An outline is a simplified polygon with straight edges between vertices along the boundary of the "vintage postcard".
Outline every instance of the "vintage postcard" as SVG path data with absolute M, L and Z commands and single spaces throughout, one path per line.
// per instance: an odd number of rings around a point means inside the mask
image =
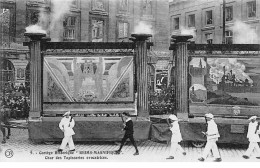
M 1 0 L 0 61 L 1 65 L 0 82 L 1 125 L 0 144 L 0 162 L 155 162 L 260 162 L 259 134 L 260 100 L 260 0 Z

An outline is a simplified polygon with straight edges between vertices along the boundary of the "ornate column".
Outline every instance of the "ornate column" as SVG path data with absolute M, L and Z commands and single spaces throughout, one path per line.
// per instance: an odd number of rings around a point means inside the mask
M 179 118 L 186 120 L 188 119 L 188 52 L 187 48 L 188 40 L 192 38 L 194 36 L 190 35 L 173 35 L 172 37 L 175 42 L 177 45 L 176 52 L 177 52 L 175 60 L 176 62 L 176 72 L 176 76 L 175 80 L 176 88 L 175 93 L 176 91 L 176 107 L 178 119 Z
M 29 117 L 32 118 L 40 117 L 41 116 L 42 108 L 42 66 L 41 47 L 41 41 L 46 35 L 47 34 L 35 33 L 25 33 L 25 36 L 28 36 L 31 40 L 29 44 L 30 56 L 30 108 Z
M 146 40 L 150 37 L 152 37 L 152 35 L 148 34 L 132 34 L 132 37 L 136 38 L 134 40 L 136 45 L 135 54 L 136 52 L 135 65 L 136 69 L 136 73 L 137 95 L 137 107 L 138 117 L 148 117 L 149 115 L 148 96 L 148 69 L 147 65 L 148 61 L 147 52 L 147 44 Z

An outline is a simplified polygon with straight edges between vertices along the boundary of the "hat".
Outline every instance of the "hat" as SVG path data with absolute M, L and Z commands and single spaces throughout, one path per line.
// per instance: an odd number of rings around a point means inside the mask
M 249 120 L 257 119 L 257 116 L 253 116 L 248 119 Z
M 238 106 L 231 107 L 235 110 L 239 110 L 241 108 L 239 106 Z
M 213 119 L 214 115 L 213 117 L 213 114 L 209 113 L 204 115 L 206 116 L 205 117 Z
M 127 112 L 123 112 L 123 115 L 128 116 L 129 116 L 131 115 Z
M 68 112 L 65 112 L 63 116 L 70 115 L 70 111 L 66 111 Z
M 173 114 L 169 116 L 169 120 L 170 119 L 174 121 L 178 120 L 179 119 L 175 116 L 177 115 L 173 115 Z

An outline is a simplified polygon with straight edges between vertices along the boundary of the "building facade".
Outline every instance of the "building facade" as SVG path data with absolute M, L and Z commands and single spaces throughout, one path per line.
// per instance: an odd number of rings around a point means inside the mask
M 256 38 L 260 36 L 260 0 L 194 0 L 184 1 L 186 0 L 172 0 L 169 5 L 170 14 L 171 30 L 170 30 L 172 34 L 189 33 L 195 36 L 194 37 L 193 40 L 197 43 L 205 44 L 208 43 L 220 44 L 224 42 L 227 43 L 239 43 L 256 44 L 260 42 L 259 38 Z M 225 38 L 223 41 L 223 2 L 225 2 Z M 242 39 L 238 39 L 241 37 L 246 37 Z
M 169 4 L 168 0 L 69 0 L 65 1 L 43 0 L 3 0 L 0 2 L 1 12 L 1 18 L 5 22 L 1 26 L 1 46 L 3 46 L 0 53 L 1 63 L 7 66 L 2 66 L 1 81 L 17 84 L 24 83 L 29 80 L 28 69 L 29 71 L 29 55 L 28 48 L 22 46 L 22 43 L 30 39 L 24 37 L 25 28 L 30 25 L 40 25 L 43 29 L 47 31 L 47 35 L 53 41 L 97 42 L 128 42 L 131 35 L 135 31 L 135 27 L 141 22 L 149 26 L 152 31 L 153 36 L 150 40 L 154 42 L 151 57 L 168 57 L 168 51 L 170 34 L 169 15 Z M 156 61 L 152 64 L 153 74 L 156 70 Z M 69 8 L 65 13 L 61 11 L 66 9 L 65 3 L 69 3 Z M 169 63 L 166 63 L 166 68 Z

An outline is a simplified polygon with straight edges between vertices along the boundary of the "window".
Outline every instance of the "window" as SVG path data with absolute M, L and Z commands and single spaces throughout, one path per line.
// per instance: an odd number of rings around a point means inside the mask
M 233 19 L 233 6 L 230 6 L 226 7 L 225 11 L 226 9 L 225 13 L 226 15 L 225 16 L 225 20 L 228 21 L 232 21 Z
M 177 30 L 179 29 L 179 17 L 175 18 L 174 19 L 174 29 Z
M 66 29 L 64 32 L 64 36 L 63 34 L 64 38 L 64 39 L 68 40 L 72 40 L 76 38 L 75 34 L 75 30 L 73 29 Z
M 75 26 L 76 24 L 76 17 L 72 16 L 65 18 L 64 22 L 64 26 Z
M 226 31 L 225 34 L 225 40 L 226 44 L 233 44 L 233 32 L 231 31 Z
M 75 40 L 76 38 L 76 24 L 77 20 L 76 16 L 68 16 L 70 17 L 66 17 L 63 23 L 64 29 L 64 35 L 63 33 L 64 40 Z
M 102 0 L 92 0 L 92 10 L 99 10 L 104 11 L 105 10 L 104 7 L 104 1 Z
M 77 0 L 73 0 L 72 3 L 72 5 L 73 7 L 77 7 Z
M 76 24 L 76 17 L 69 17 L 71 18 L 70 21 L 70 26 L 75 26 Z
M 251 2 L 247 2 L 247 9 L 248 17 L 256 17 L 256 1 L 249 1 Z
M 11 42 L 15 42 L 16 39 L 17 41 L 16 34 L 16 24 L 15 20 L 16 14 L 16 7 L 15 3 L 10 3 L 6 1 L 1 1 L 0 4 L 0 28 L 1 26 L 0 30 L 1 34 L 0 39 L 0 46 L 7 46 L 9 47 Z
M 38 23 L 39 19 L 39 12 L 38 11 L 33 11 L 31 14 L 30 20 L 31 22 L 29 23 L 33 25 Z
M 206 11 L 206 25 L 213 24 L 212 10 L 208 11 Z
M 104 21 L 102 20 L 92 20 L 92 31 L 91 29 L 92 33 L 92 42 L 102 42 L 103 40 L 103 35 Z
M 119 10 L 122 11 L 128 11 L 128 0 L 120 0 L 119 6 Z
M 246 36 L 247 38 L 243 40 L 247 43 L 244 44 L 257 44 L 258 42 L 257 28 L 255 27 L 250 27 L 250 29 L 246 32 Z
M 144 0 L 143 3 L 143 15 L 152 15 L 152 0 Z
M 17 76 L 16 74 L 17 78 L 18 79 L 24 79 L 25 77 L 25 69 L 21 68 L 18 68 L 17 71 Z
M 1 9 L 0 17 L 1 19 L 1 23 L 4 25 L 2 26 L 6 26 L 9 27 L 10 19 L 10 10 L 8 9 L 2 8 L 4 9 Z
M 118 25 L 118 38 L 127 38 L 128 36 L 128 23 L 124 22 L 119 22 Z
M 0 79 L 4 82 L 13 82 L 14 80 L 14 76 L 15 78 L 14 74 L 15 70 L 14 66 L 12 62 L 6 59 L 5 59 L 1 62 L 0 66 L 2 67 L 1 71 L 2 75 L 2 79 Z
M 207 43 L 208 44 L 212 44 L 213 42 L 213 34 L 212 33 L 209 33 L 205 34 L 205 35 Z
M 1 25 L 0 34 L 1 32 L 0 41 L 0 45 L 4 47 L 8 47 L 10 43 L 9 44 L 10 35 L 9 37 L 10 31 L 10 10 L 8 9 L 0 9 L 2 10 L 0 14 Z
M 188 27 L 195 27 L 195 14 L 190 14 L 192 15 L 188 15 Z

